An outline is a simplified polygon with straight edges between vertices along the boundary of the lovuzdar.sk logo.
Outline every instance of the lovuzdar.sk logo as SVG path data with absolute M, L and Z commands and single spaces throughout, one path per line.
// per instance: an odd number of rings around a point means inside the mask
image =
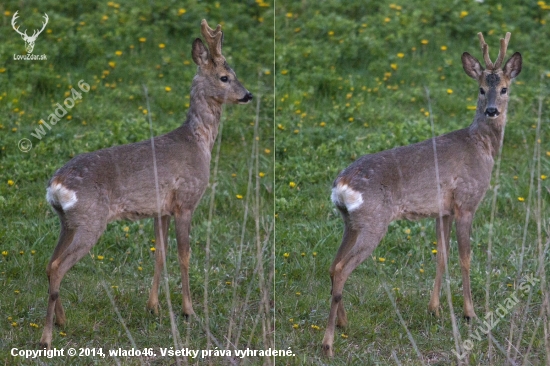
M 12 18 L 11 24 L 14 30 L 19 34 L 20 34 L 25 43 L 26 55 L 14 55 L 14 60 L 46 60 L 47 58 L 45 54 L 41 55 L 32 55 L 36 40 L 45 28 L 47 24 L 49 19 L 47 14 L 45 12 L 44 17 L 45 23 L 44 21 L 41 30 L 34 30 L 32 35 L 30 37 L 27 33 L 27 29 L 23 32 L 19 31 L 20 26 L 16 26 L 16 21 L 18 17 L 18 11 L 16 11 Z

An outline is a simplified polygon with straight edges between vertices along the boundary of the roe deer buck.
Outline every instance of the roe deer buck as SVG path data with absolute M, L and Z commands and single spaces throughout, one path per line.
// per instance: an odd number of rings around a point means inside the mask
M 437 246 L 437 267 L 434 288 L 428 308 L 438 316 L 440 288 L 448 251 L 451 223 L 455 220 L 463 284 L 464 306 L 464 317 L 469 318 L 475 317 L 469 282 L 470 254 L 470 233 L 474 214 L 490 183 L 492 169 L 503 139 L 508 100 L 508 89 L 512 80 L 521 72 L 522 56 L 517 52 L 501 67 L 510 37 L 510 32 L 500 42 L 500 50 L 497 60 L 493 65 L 489 57 L 487 44 L 479 33 L 486 70 L 482 67 L 479 61 L 466 52 L 462 56 L 462 63 L 466 74 L 480 83 L 476 114 L 472 124 L 467 128 L 459 130 L 418 143 L 361 157 L 340 173 L 333 185 L 331 198 L 342 215 L 345 226 L 342 243 L 330 268 L 332 285 L 330 314 L 322 346 L 324 354 L 332 357 L 335 325 L 344 326 L 348 323 L 342 300 L 343 285 L 351 272 L 371 254 L 385 234 L 391 221 L 402 219 L 412 220 L 429 217 L 436 218 Z
M 46 198 L 58 214 L 61 224 L 61 230 L 59 240 L 47 268 L 49 283 L 49 297 L 45 325 L 40 344 L 46 347 L 51 347 L 54 310 L 57 324 L 65 324 L 65 315 L 59 295 L 59 289 L 62 278 L 70 268 L 89 252 L 105 229 L 108 222 L 120 219 L 139 219 L 153 217 L 157 249 L 153 282 L 147 305 L 153 312 L 158 313 L 158 285 L 165 257 L 167 235 L 170 217 L 174 216 L 179 260 L 182 281 L 183 315 L 194 314 L 190 297 L 188 269 L 190 256 L 189 234 L 191 217 L 208 184 L 212 148 L 217 136 L 223 103 L 248 103 L 253 95 L 241 84 L 221 53 L 223 37 L 220 24 L 214 31 L 202 19 L 201 32 L 209 48 L 198 38 L 193 42 L 192 57 L 198 68 L 191 87 L 189 108 L 186 120 L 182 126 L 164 135 L 136 143 L 108 148 L 76 156 L 54 174 L 48 185 Z M 158 179 L 154 174 L 155 165 Z

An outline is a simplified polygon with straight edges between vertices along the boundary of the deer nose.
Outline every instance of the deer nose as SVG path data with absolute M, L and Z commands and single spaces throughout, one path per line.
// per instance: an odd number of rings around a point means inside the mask
M 253 94 L 251 92 L 247 92 L 247 93 L 244 97 L 239 100 L 239 102 L 244 103 L 246 103 L 253 99 Z
M 486 109 L 485 114 L 490 117 L 494 117 L 499 115 L 498 109 L 494 107 L 490 107 Z

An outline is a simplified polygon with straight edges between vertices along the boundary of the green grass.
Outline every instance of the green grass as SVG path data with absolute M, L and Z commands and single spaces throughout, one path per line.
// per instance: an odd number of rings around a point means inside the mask
M 23 361 L 10 355 L 11 348 L 36 349 L 42 332 L 47 300 L 46 266 L 56 244 L 59 232 L 59 220 L 45 200 L 45 187 L 53 172 L 77 154 L 111 146 L 139 141 L 150 137 L 143 86 L 147 85 L 154 133 L 158 135 L 176 128 L 184 121 L 189 101 L 189 90 L 196 68 L 191 58 L 191 44 L 200 34 L 200 20 L 206 18 L 212 27 L 221 22 L 224 33 L 224 54 L 242 82 L 257 98 L 247 106 L 225 106 L 222 118 L 224 124 L 211 229 L 210 268 L 205 268 L 205 250 L 211 186 L 207 191 L 193 217 L 191 235 L 192 253 L 190 279 L 193 304 L 197 316 L 186 323 L 181 315 L 181 287 L 174 232 L 171 226 L 167 261 L 170 295 L 182 344 L 191 349 L 206 349 L 203 297 L 205 286 L 208 290 L 209 328 L 221 349 L 226 349 L 230 318 L 235 322 L 230 341 L 238 348 L 264 349 L 270 336 L 269 329 L 262 330 L 263 318 L 258 320 L 260 295 L 254 218 L 258 217 L 261 224 L 258 234 L 261 242 L 272 240 L 273 184 L 273 6 L 261 7 L 253 2 L 224 4 L 216 2 L 81 2 L 69 0 L 61 3 L 50 1 L 20 3 L 9 0 L 0 5 L 1 60 L 0 127 L 0 251 L 5 253 L 0 258 L 0 364 L 15 364 Z M 131 343 L 115 311 L 119 311 L 139 349 L 174 346 L 164 287 L 160 292 L 161 312 L 158 317 L 149 314 L 145 307 L 152 279 L 154 264 L 152 219 L 135 222 L 113 222 L 90 253 L 72 268 L 62 282 L 61 295 L 68 320 L 66 328 L 54 328 L 53 347 L 62 348 L 74 347 L 131 348 Z M 25 54 L 24 43 L 10 26 L 11 16 L 18 10 L 23 29 L 41 25 L 43 12 L 49 15 L 49 23 L 36 42 L 34 54 L 47 54 L 47 61 L 14 61 L 12 54 Z M 65 117 L 40 139 L 32 136 L 41 118 L 47 122 L 57 103 L 63 103 L 80 79 L 92 86 Z M 261 173 L 257 209 L 254 190 L 256 175 L 252 169 L 252 190 L 247 194 L 250 167 L 257 158 Z M 124 364 L 164 364 L 175 360 L 174 358 L 120 358 Z M 272 249 L 271 243 L 263 254 L 266 283 L 263 290 L 270 291 L 269 275 Z M 114 359 L 86 358 L 70 359 L 70 364 L 113 364 Z M 253 154 L 256 105 L 259 97 L 258 154 Z M 18 140 L 28 138 L 34 146 L 27 154 L 18 150 Z M 261 358 L 249 358 L 248 364 L 261 363 Z M 228 363 L 226 358 L 212 358 L 215 363 Z M 248 219 L 243 220 L 247 204 L 249 208 Z M 60 358 L 51 362 L 65 363 L 68 359 Z M 106 291 L 111 293 L 115 304 L 110 301 Z
M 436 135 L 469 126 L 476 112 L 467 108 L 476 104 L 477 84 L 464 73 L 460 59 L 462 52 L 467 51 L 478 59 L 482 58 L 476 33 L 483 31 L 493 59 L 498 55 L 498 39 L 508 31 L 512 33 L 508 55 L 520 50 L 524 58 L 523 70 L 512 87 L 493 226 L 489 303 L 492 311 L 519 287 L 518 276 L 536 272 L 539 253 L 537 249 L 537 217 L 542 226 L 542 245 L 548 240 L 548 180 L 542 180 L 541 213 L 537 216 L 535 189 L 528 201 L 531 169 L 536 166 L 533 160 L 539 95 L 545 98 L 542 113 L 540 172 L 535 174 L 550 174 L 550 144 L 548 140 L 548 80 L 547 27 L 540 22 L 550 20 L 548 12 L 536 4 L 524 5 L 520 2 L 496 3 L 421 1 L 412 2 L 325 1 L 321 3 L 278 3 L 276 11 L 277 76 L 276 91 L 276 341 L 282 347 L 292 347 L 298 357 L 287 364 L 327 364 L 320 351 L 330 305 L 330 282 L 328 270 L 342 238 L 343 222 L 330 201 L 331 185 L 337 174 L 359 156 L 432 138 L 425 88 L 429 88 Z M 435 276 L 434 233 L 433 219 L 415 222 L 395 221 L 373 255 L 353 272 L 345 285 L 343 299 L 348 312 L 349 326 L 336 333 L 334 365 L 397 364 L 395 358 L 403 365 L 439 365 L 456 364 L 455 347 L 447 298 L 443 289 L 441 301 L 443 310 L 439 320 L 428 314 L 427 307 Z M 507 315 L 493 331 L 493 337 L 507 350 L 511 324 L 514 323 L 513 344 L 517 341 L 521 324 L 525 325 L 518 353 L 524 355 L 533 335 L 535 339 L 528 360 L 533 364 L 543 364 L 546 356 L 542 324 L 535 329 L 542 301 L 540 286 L 535 288 L 531 301 L 522 298 L 514 313 Z M 471 279 L 475 310 L 480 319 L 486 315 L 485 302 L 487 256 L 493 193 L 491 188 L 478 209 L 473 225 Z M 455 237 L 453 233 L 449 265 L 451 296 L 462 340 L 468 339 L 468 325 L 462 319 L 462 288 Z M 472 364 L 505 364 L 505 355 L 495 348 L 489 357 L 487 337 L 475 342 L 470 358 Z M 418 357 L 397 314 L 397 308 L 420 351 Z M 522 268 L 519 268 L 526 214 L 529 218 Z M 386 292 L 386 287 L 395 299 L 396 309 Z M 474 332 L 480 321 L 476 320 L 471 328 Z M 498 179 L 493 171 L 492 188 Z

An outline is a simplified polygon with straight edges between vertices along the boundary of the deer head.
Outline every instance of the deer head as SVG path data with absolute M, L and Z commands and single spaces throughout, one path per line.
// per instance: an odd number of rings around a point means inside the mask
M 488 50 L 488 46 L 484 40 L 481 31 L 478 35 L 480 42 L 484 60 L 486 65 L 485 69 L 481 66 L 480 62 L 468 53 L 464 51 L 462 58 L 463 68 L 468 75 L 479 82 L 478 112 L 482 112 L 486 117 L 491 119 L 496 118 L 506 109 L 508 101 L 508 89 L 512 80 L 521 72 L 522 64 L 522 55 L 518 52 L 514 53 L 510 59 L 505 64 L 503 68 L 501 68 L 511 34 L 508 32 L 504 38 L 500 40 L 500 50 L 496 62 L 493 64 L 489 56 Z
M 218 24 L 215 30 L 209 27 L 204 18 L 201 23 L 201 33 L 208 47 L 208 49 L 198 37 L 193 43 L 192 57 L 198 68 L 197 76 L 204 84 L 205 95 L 215 100 L 220 103 L 236 103 L 241 104 L 248 103 L 252 98 L 252 94 L 246 90 L 238 80 L 234 71 L 230 68 L 221 52 L 223 40 L 223 33 L 221 30 L 221 25 Z
M 34 30 L 32 36 L 28 36 L 26 33 L 27 30 L 21 32 L 18 30 L 20 26 L 16 27 L 16 19 L 19 17 L 17 16 L 18 10 L 13 15 L 11 23 L 13 28 L 17 33 L 21 35 L 25 43 L 25 46 L 27 53 L 32 53 L 34 46 L 36 40 L 38 36 L 45 28 L 48 22 L 48 18 L 47 14 L 44 14 L 45 21 L 42 27 L 39 31 Z

